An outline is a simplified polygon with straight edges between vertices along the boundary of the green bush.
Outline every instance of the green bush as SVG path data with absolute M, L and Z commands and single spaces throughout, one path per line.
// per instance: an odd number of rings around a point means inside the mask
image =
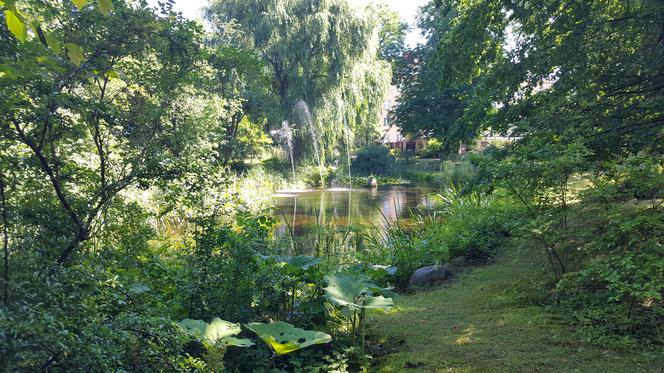
M 264 266 L 257 254 L 268 251 L 269 232 L 273 229 L 274 220 L 268 217 L 252 215 L 245 212 L 239 212 L 233 225 L 218 224 L 215 217 L 202 222 L 195 244 L 188 255 L 184 257 L 183 269 L 179 283 L 180 302 L 186 307 L 186 313 L 182 317 L 207 320 L 216 317 L 237 322 L 245 322 L 258 319 L 263 313 L 275 312 L 278 307 L 270 296 L 274 290 L 272 285 L 278 275 L 273 267 Z
M 625 213 L 620 212 L 611 216 L 609 224 L 599 227 L 588 244 L 581 251 L 590 257 L 586 265 L 579 271 L 566 274 L 556 287 L 556 293 L 559 305 L 580 325 L 580 332 L 585 339 L 609 346 L 623 345 L 631 345 L 638 341 L 656 344 L 664 344 L 664 281 L 664 256 L 662 249 L 664 242 L 664 209 L 658 208 Z
M 366 175 L 374 174 L 377 175 L 385 175 L 393 172 L 396 162 L 396 158 L 391 154 L 389 149 L 386 146 L 378 144 L 371 144 L 360 149 L 356 158 L 351 162 L 353 174 Z
M 484 261 L 497 254 L 507 238 L 511 236 L 514 226 L 515 218 L 520 214 L 517 205 L 508 199 L 492 195 L 487 196 L 477 192 L 462 195 L 457 191 L 449 189 L 440 194 L 444 202 L 442 207 L 445 218 L 443 224 L 436 226 L 436 236 L 441 245 L 441 249 L 449 253 L 450 258 L 465 256 L 468 260 Z
M 427 143 L 417 154 L 422 158 L 439 158 L 445 149 L 442 142 L 436 139 L 429 139 Z
M 316 165 L 308 165 L 299 167 L 296 172 L 301 180 L 308 185 L 314 187 L 324 187 L 330 185 L 331 181 L 334 176 L 333 168 L 327 167 L 320 167 Z M 324 185 L 321 185 L 321 175 L 323 180 Z

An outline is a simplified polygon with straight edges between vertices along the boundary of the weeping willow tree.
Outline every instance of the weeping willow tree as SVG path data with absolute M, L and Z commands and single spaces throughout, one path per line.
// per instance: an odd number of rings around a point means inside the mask
M 346 0 L 213 0 L 205 14 L 218 32 L 230 23 L 237 23 L 245 36 L 242 40 L 263 59 L 271 72 L 272 90 L 279 100 L 279 114 L 280 120 L 289 122 L 295 136 L 295 151 L 300 160 L 330 161 L 336 158 L 340 150 L 352 144 L 355 133 L 362 133 L 364 138 L 375 130 L 378 123 L 378 109 L 386 94 L 391 77 L 390 64 L 378 58 L 378 19 L 371 11 L 353 6 Z M 272 127 L 280 125 L 276 120 Z

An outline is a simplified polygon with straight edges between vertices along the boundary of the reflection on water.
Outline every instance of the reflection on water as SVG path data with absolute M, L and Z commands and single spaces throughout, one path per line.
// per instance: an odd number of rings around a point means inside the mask
M 321 190 L 293 191 L 282 191 L 273 197 L 273 205 L 275 209 L 275 216 L 280 222 L 277 228 L 277 235 L 287 235 L 289 227 L 292 228 L 294 236 L 299 237 L 306 236 L 313 233 L 318 225 L 324 226 L 345 227 L 349 225 L 383 226 L 386 220 L 392 222 L 400 218 L 408 217 L 413 208 L 421 208 L 430 206 L 429 192 L 418 187 L 412 186 L 382 186 L 377 188 L 367 189 L 351 189 L 341 188 Z

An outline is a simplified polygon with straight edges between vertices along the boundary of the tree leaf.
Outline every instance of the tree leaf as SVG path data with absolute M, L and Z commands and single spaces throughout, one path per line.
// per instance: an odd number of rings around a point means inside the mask
M 109 80 L 116 79 L 120 78 L 119 77 L 117 73 L 113 70 L 108 70 L 105 74 L 105 76 L 109 78 Z
M 110 14 L 108 13 L 113 10 L 113 7 L 112 0 L 98 0 L 97 4 L 97 8 L 99 12 L 105 15 L 106 15 Z
M 27 28 L 24 22 L 23 17 L 19 14 L 17 10 L 6 10 L 4 11 L 7 26 L 11 33 L 21 42 L 25 42 L 27 38 Z
M 73 43 L 66 43 L 65 46 L 67 50 L 69 58 L 76 66 L 80 66 L 83 60 L 83 53 L 81 48 L 77 45 Z
M 282 355 L 316 344 L 322 344 L 329 343 L 332 339 L 329 334 L 317 331 L 305 330 L 288 323 L 279 321 L 271 324 L 253 323 L 246 325 L 247 328 L 255 332 L 264 342 L 270 346 L 277 355 Z
M 16 69 L 8 65 L 2 64 L 0 64 L 0 80 L 4 80 L 5 79 L 10 80 L 14 80 L 18 77 Z
M 52 32 L 44 32 L 44 34 L 48 47 L 56 54 L 60 54 L 62 51 L 62 45 L 56 34 Z
M 82 10 L 85 5 L 87 4 L 87 0 L 72 0 L 73 4 L 80 10 Z

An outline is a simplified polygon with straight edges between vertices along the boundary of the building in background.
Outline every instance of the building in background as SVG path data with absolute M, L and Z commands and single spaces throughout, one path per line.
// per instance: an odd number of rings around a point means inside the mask
M 398 125 L 398 123 L 393 123 L 390 118 L 391 111 L 396 107 L 398 101 L 399 92 L 396 86 L 391 86 L 388 95 L 381 108 L 380 117 L 382 128 L 381 142 L 393 149 L 403 152 L 409 152 L 414 153 L 416 152 L 426 145 L 426 139 L 411 139 L 401 133 L 401 129 Z

